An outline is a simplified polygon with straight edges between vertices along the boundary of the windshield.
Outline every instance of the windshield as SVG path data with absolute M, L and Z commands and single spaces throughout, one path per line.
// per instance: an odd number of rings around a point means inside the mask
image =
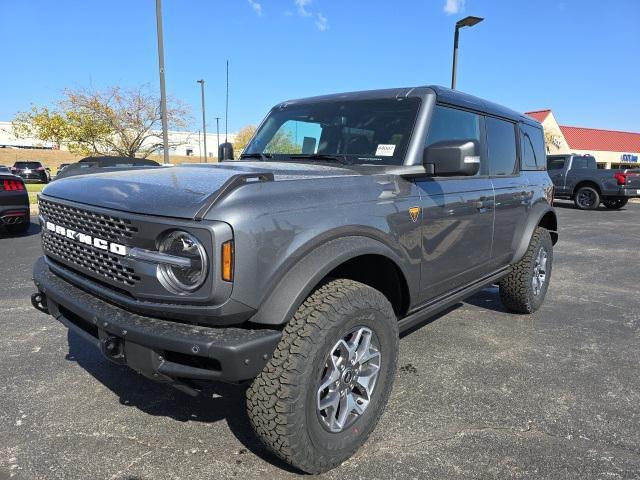
M 253 156 L 278 160 L 311 161 L 328 161 L 334 157 L 344 163 L 398 165 L 403 163 L 404 158 L 421 101 L 416 98 L 397 99 L 355 100 L 289 105 L 272 110 L 241 157 Z

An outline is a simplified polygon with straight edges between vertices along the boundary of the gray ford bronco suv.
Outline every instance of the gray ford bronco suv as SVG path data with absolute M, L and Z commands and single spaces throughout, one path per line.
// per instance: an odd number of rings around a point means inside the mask
M 281 103 L 271 110 L 238 160 L 216 164 L 164 167 L 76 176 L 51 183 L 39 198 L 44 256 L 34 264 L 35 292 L 32 303 L 99 348 L 110 361 L 127 365 L 143 375 L 195 395 L 204 381 L 249 382 L 246 411 L 259 438 L 278 456 L 305 472 L 317 473 L 331 469 L 350 457 L 370 435 L 388 402 L 397 365 L 399 334 L 488 285 L 498 284 L 502 302 L 511 312 L 532 313 L 541 306 L 550 282 L 557 221 L 552 204 L 553 186 L 547 173 L 542 127 L 530 118 L 480 99 L 440 87 L 415 87 L 330 95 Z

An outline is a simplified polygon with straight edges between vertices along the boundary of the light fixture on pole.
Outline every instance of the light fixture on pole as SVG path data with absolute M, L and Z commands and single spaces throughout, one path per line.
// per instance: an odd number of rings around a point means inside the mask
M 156 0 L 156 12 L 157 32 L 158 52 L 159 74 L 160 78 L 161 110 L 162 132 L 163 140 L 163 155 L 165 164 L 169 163 L 168 129 L 166 96 L 165 79 L 164 57 L 163 40 L 162 13 L 161 0 Z
M 202 115 L 202 125 L 204 145 L 204 158 L 206 164 L 208 155 L 207 146 L 206 124 L 205 117 L 205 101 L 204 86 L 205 80 L 201 79 L 196 82 L 201 84 L 201 93 Z
M 478 17 L 472 16 L 468 16 L 456 22 L 454 40 L 453 59 L 452 72 L 451 89 L 456 89 L 456 80 L 457 58 L 458 49 L 459 33 L 459 29 L 465 27 L 471 27 L 479 23 L 485 19 Z

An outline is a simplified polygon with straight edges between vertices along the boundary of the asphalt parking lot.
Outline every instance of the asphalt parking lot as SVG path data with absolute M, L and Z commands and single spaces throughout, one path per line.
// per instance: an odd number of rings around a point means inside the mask
M 390 404 L 375 433 L 357 455 L 322 478 L 410 479 L 475 478 L 640 478 L 640 255 L 640 204 L 629 204 L 623 211 L 578 211 L 567 202 L 558 207 L 561 224 L 551 287 L 544 307 L 531 317 L 505 314 L 495 289 L 487 289 L 402 338 L 399 368 Z M 52 319 L 30 307 L 30 266 L 40 253 L 38 226 L 33 224 L 29 236 L 0 240 L 0 479 L 120 479 L 227 478 L 258 479 L 295 478 L 299 475 L 265 451 L 253 435 L 244 412 L 244 388 L 239 386 L 212 385 L 197 399 L 149 381 L 124 367 L 115 366 Z

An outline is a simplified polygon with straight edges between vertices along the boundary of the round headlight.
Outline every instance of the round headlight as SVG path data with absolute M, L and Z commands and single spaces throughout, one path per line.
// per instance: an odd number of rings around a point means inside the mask
M 159 251 L 166 254 L 191 260 L 191 266 L 179 266 L 168 264 L 162 264 L 158 265 L 158 278 L 165 288 L 174 293 L 183 295 L 197 290 L 206 280 L 208 265 L 206 252 L 202 244 L 195 236 L 183 231 L 176 230 L 171 232 L 163 237 L 158 244 Z

